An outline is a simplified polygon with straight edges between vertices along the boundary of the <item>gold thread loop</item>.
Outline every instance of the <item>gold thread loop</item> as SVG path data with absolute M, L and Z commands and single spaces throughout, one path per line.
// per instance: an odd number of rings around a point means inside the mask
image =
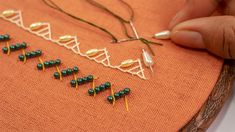
M 62 74 L 58 66 L 56 66 L 56 69 L 60 76 L 60 80 L 62 80 Z
M 45 70 L 45 66 L 41 58 L 40 57 L 38 58 L 43 67 L 43 72 Z

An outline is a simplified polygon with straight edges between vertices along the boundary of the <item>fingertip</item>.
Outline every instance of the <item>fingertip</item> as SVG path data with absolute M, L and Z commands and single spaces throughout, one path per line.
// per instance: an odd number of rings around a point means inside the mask
M 169 24 L 168 28 L 171 30 L 177 25 L 180 23 L 188 20 L 197 18 L 210 16 L 215 10 L 217 8 L 217 4 L 211 0 L 188 0 L 185 5 L 173 18 Z
M 171 40 L 175 43 L 182 46 L 190 48 L 203 49 L 205 49 L 205 46 L 202 35 L 199 33 L 195 31 L 185 30 L 173 30 L 171 33 Z

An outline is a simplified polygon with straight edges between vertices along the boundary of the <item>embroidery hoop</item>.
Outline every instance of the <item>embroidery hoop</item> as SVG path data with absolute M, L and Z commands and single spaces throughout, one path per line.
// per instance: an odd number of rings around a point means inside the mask
M 103 66 L 118 70 L 138 77 L 145 80 L 147 79 L 145 76 L 144 70 L 140 59 L 133 60 L 131 59 L 125 60 L 119 65 L 115 66 L 110 63 L 110 56 L 108 55 L 108 51 L 106 48 L 100 49 L 92 49 L 87 51 L 96 50 L 99 52 L 96 56 L 88 56 L 88 55 L 81 52 L 80 49 L 80 43 L 78 40 L 77 36 L 72 36 L 72 39 L 69 41 L 65 43 L 62 43 L 58 40 L 60 39 L 53 39 L 52 36 L 51 27 L 50 23 L 44 22 L 42 23 L 44 27 L 36 31 L 31 30 L 31 28 L 24 26 L 23 17 L 22 18 L 22 13 L 20 10 L 14 11 L 16 10 L 12 10 L 15 14 L 11 17 L 7 17 L 2 14 L 1 12 L 0 17 L 1 18 L 12 23 L 17 25 L 19 27 L 33 34 L 53 43 L 66 48 L 73 51 L 76 54 L 86 58 L 90 60 L 94 61 L 99 64 L 102 64 Z M 125 62 L 129 62 L 133 63 L 129 66 L 136 64 L 138 66 L 126 67 L 122 67 L 122 64 Z M 7 11 L 9 10 L 4 10 Z

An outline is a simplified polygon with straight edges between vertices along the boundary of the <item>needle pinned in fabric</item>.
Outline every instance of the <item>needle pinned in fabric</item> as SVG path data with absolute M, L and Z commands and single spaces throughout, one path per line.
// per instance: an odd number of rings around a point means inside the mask
M 148 52 L 143 49 L 142 50 L 143 54 L 142 52 L 143 59 L 145 66 L 150 68 L 150 69 L 153 74 L 153 68 L 154 62 L 152 58 L 149 54 Z

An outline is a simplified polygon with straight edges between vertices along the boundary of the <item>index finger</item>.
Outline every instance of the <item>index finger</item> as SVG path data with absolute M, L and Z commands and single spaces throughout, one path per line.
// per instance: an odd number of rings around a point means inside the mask
M 171 29 L 176 25 L 184 21 L 192 19 L 201 17 L 205 17 L 209 16 L 215 11 L 218 6 L 219 3 L 223 1 L 224 0 L 187 0 L 185 4 L 185 5 L 182 10 L 177 13 L 176 15 L 172 20 L 169 26 L 170 30 Z

